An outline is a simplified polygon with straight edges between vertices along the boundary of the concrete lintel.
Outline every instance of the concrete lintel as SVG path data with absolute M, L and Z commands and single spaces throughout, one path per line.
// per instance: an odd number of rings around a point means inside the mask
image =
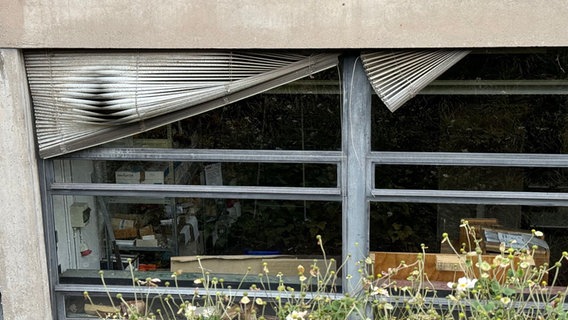
M 485 1 L 465 0 L 461 1 L 449 0 L 363 0 L 357 1 L 335 0 L 318 0 L 314 1 L 296 0 L 279 1 L 275 0 L 220 0 L 216 1 L 188 0 L 159 1 L 147 0 L 120 1 L 110 0 L 27 0 L 23 1 L 0 1 L 0 47 L 23 48 L 179 48 L 198 49 L 231 48 L 239 49 L 256 48 L 309 48 L 313 49 L 346 48 L 415 48 L 449 47 L 472 48 L 509 47 L 545 47 L 568 46 L 568 7 L 565 0 L 489 0 Z

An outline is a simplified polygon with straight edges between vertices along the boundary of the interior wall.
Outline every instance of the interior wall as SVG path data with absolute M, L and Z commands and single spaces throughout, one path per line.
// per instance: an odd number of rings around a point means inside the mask
M 53 204 L 55 216 L 55 227 L 57 234 L 57 254 L 60 271 L 64 272 L 69 269 L 96 269 L 100 268 L 100 258 L 102 254 L 100 239 L 102 232 L 98 217 L 98 213 L 93 196 L 57 196 L 53 198 Z M 78 161 L 60 160 L 54 162 L 54 172 L 56 181 L 80 183 L 91 183 L 92 161 Z M 84 227 L 72 227 L 70 207 L 75 203 L 86 203 L 91 210 L 89 219 Z M 86 251 L 90 250 L 89 254 L 81 255 L 82 251 Z

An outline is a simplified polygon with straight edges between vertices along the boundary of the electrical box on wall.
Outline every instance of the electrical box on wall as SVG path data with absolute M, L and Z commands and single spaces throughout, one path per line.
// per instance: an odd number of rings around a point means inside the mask
M 70 216 L 71 226 L 74 228 L 80 228 L 85 226 L 89 219 L 91 209 L 89 208 L 87 203 L 81 203 L 73 203 L 70 208 Z

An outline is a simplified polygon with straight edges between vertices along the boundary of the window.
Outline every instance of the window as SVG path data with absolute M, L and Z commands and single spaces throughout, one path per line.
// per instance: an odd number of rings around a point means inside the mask
M 44 160 L 49 230 L 58 232 L 50 244 L 58 269 L 55 291 L 65 307 L 60 317 L 81 317 L 80 294 L 86 287 L 102 294 L 98 269 L 105 269 L 112 292 L 128 292 L 130 275 L 122 269 L 129 257 L 143 275 L 168 277 L 174 266 L 191 268 L 193 260 L 175 259 L 197 255 L 251 254 L 269 256 L 275 254 L 312 258 L 321 252 L 309 241 L 320 233 L 331 256 L 343 257 L 352 249 L 347 242 L 360 234 L 372 252 L 417 252 L 422 242 L 435 254 L 448 249 L 439 243 L 443 232 L 460 242 L 460 219 L 495 219 L 498 226 L 519 230 L 542 229 L 549 249 L 547 259 L 554 261 L 565 247 L 566 209 L 568 202 L 565 179 L 568 160 L 566 156 L 567 82 L 568 55 L 564 49 L 538 49 L 526 51 L 473 51 L 392 113 L 371 90 L 362 68 L 348 74 L 359 58 L 350 56 L 339 64 L 341 72 L 333 68 L 201 114 L 169 122 L 156 128 L 85 150 Z M 182 281 L 182 291 L 191 291 L 191 271 Z M 362 76 L 365 81 L 353 81 L 352 75 Z M 568 276 L 562 274 L 559 279 L 565 286 Z M 231 280 L 238 282 L 242 275 L 235 275 Z M 356 91 L 356 100 L 348 96 Z
M 107 283 L 112 292 L 123 292 L 131 282 L 128 261 L 137 269 L 137 275 L 168 279 L 172 271 L 185 270 L 180 279 L 180 287 L 190 293 L 193 289 L 193 280 L 201 271 L 183 257 L 237 255 L 255 258 L 244 260 L 249 266 L 260 267 L 262 259 L 280 256 L 311 260 L 322 257 L 315 236 L 322 235 L 329 256 L 341 260 L 342 250 L 340 173 L 341 151 L 339 76 L 336 68 L 284 87 L 142 133 L 80 152 L 62 156 L 43 162 L 53 180 L 50 184 L 50 198 L 53 228 L 56 234 L 58 281 L 56 289 L 65 305 L 60 312 L 61 317 L 81 318 L 90 312 L 77 297 L 87 287 L 97 292 L 101 284 L 99 270 L 104 270 Z M 241 270 L 222 269 L 221 273 L 231 271 L 225 279 L 236 287 L 248 269 L 243 262 Z M 325 80 L 334 87 L 331 93 L 317 93 L 311 83 Z M 295 266 L 281 271 L 296 273 Z M 222 268 L 222 260 L 210 268 Z
M 566 123 L 568 108 L 565 84 L 568 55 L 562 48 L 529 52 L 473 52 L 443 74 L 418 96 L 393 113 L 385 109 L 377 98 L 373 99 L 372 161 L 374 165 L 373 203 L 371 207 L 371 249 L 379 251 L 396 251 L 417 252 L 421 243 L 425 243 L 431 252 L 444 252 L 440 245 L 442 233 L 448 233 L 460 248 L 460 220 L 495 219 L 494 228 L 513 229 L 530 233 L 532 229 L 543 230 L 550 253 L 549 261 L 557 261 L 565 248 L 566 239 L 561 236 L 566 225 L 564 214 L 568 199 L 565 187 L 566 163 Z

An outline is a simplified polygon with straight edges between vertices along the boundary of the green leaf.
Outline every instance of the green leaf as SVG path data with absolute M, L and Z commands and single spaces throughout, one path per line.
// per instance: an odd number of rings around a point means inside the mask
M 497 282 L 498 281 L 492 280 L 490 284 L 490 287 L 493 292 L 493 293 L 497 294 L 501 292 L 501 285 Z
M 516 291 L 513 289 L 506 287 L 504 288 L 502 288 L 501 293 L 506 296 L 510 296 L 514 294 L 515 294 Z
M 484 307 L 484 310 L 488 312 L 490 312 L 494 310 L 495 308 L 495 303 L 491 301 L 492 302 L 488 302 Z

